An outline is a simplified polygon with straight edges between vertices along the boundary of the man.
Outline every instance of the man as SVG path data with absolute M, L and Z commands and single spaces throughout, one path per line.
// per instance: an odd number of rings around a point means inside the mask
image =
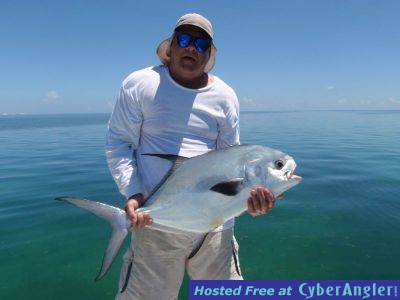
M 238 100 L 234 91 L 219 78 L 208 73 L 214 67 L 216 50 L 213 39 L 212 25 L 206 18 L 197 14 L 186 14 L 178 20 L 172 36 L 163 41 L 156 51 L 163 65 L 137 71 L 128 76 L 124 81 L 109 124 L 106 146 L 107 159 L 112 174 L 121 192 L 128 199 L 125 207 L 128 217 L 132 220 L 133 243 L 125 255 L 121 274 L 117 299 L 177 299 L 185 269 L 192 279 L 242 279 L 237 254 L 237 245 L 233 235 L 233 219 L 208 234 L 178 234 L 155 230 L 144 226 L 152 224 L 151 215 L 135 212 L 144 202 L 146 198 L 162 179 L 171 166 L 169 162 L 160 158 L 143 154 L 170 154 L 191 157 L 213 150 L 239 144 Z M 271 191 L 261 187 L 253 190 L 248 201 L 248 211 L 253 215 L 263 214 L 272 209 L 275 201 Z

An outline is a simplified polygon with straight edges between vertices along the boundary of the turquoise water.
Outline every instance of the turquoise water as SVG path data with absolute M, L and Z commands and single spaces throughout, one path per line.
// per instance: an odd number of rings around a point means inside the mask
M 263 144 L 280 149 L 292 155 L 298 163 L 298 172 L 304 179 L 300 185 L 289 191 L 270 214 L 256 218 L 244 215 L 237 219 L 236 235 L 240 245 L 240 255 L 243 274 L 248 279 L 400 279 L 400 111 L 315 111 L 311 112 L 270 112 L 242 113 L 241 122 L 242 142 Z M 103 114 L 76 115 L 0 116 L 0 299 L 112 299 L 115 295 L 121 259 L 119 258 L 105 278 L 98 283 L 94 282 L 110 232 L 107 224 L 82 210 L 53 200 L 55 196 L 73 194 L 123 207 L 123 199 L 119 194 L 106 166 L 103 147 L 108 115 Z M 182 289 L 180 299 L 186 299 L 187 278 Z

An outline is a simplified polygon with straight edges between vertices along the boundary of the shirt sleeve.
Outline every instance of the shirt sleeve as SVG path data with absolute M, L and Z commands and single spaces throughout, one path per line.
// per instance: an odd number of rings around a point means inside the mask
M 237 97 L 234 92 L 229 100 L 228 98 L 226 109 L 225 107 L 225 117 L 222 123 L 219 125 L 217 143 L 217 149 L 220 149 L 240 144 L 239 116 L 239 103 Z
M 105 149 L 107 161 L 110 171 L 121 193 L 127 198 L 133 195 L 141 192 L 141 187 L 137 170 L 137 165 L 135 155 L 137 147 L 138 148 L 143 117 L 140 104 L 135 94 L 134 88 L 127 89 L 122 85 L 114 109 L 109 122 L 106 138 L 106 144 Z

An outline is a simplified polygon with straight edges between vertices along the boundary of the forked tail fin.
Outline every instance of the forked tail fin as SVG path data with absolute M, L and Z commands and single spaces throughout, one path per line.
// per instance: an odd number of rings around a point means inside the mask
M 70 196 L 56 197 L 55 200 L 68 202 L 79 207 L 89 211 L 101 218 L 109 222 L 113 230 L 109 243 L 104 255 L 101 268 L 95 280 L 98 281 L 104 276 L 109 269 L 118 253 L 121 246 L 128 232 L 129 224 L 125 211 L 115 207 L 102 203 L 80 198 Z

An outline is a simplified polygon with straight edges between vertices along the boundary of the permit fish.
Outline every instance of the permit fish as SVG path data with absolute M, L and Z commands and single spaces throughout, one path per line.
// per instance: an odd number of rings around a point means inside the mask
M 290 156 L 280 151 L 260 145 L 240 145 L 212 151 L 189 159 L 185 159 L 173 155 L 157 154 L 144 154 L 170 160 L 172 167 L 160 183 L 147 198 L 145 204 L 137 210 L 149 213 L 154 223 L 148 226 L 155 229 L 170 232 L 180 233 L 184 232 L 207 233 L 232 218 L 238 216 L 247 210 L 247 200 L 253 187 L 260 186 L 268 188 L 276 197 L 299 183 L 302 178 L 294 174 L 296 166 L 294 159 Z M 97 276 L 96 281 L 100 279 L 106 274 L 119 251 L 120 247 L 128 233 L 131 223 L 124 210 L 106 204 L 72 196 L 62 196 L 55 199 L 67 202 L 87 210 L 108 221 L 112 228 L 112 234 L 104 256 L 101 268 Z

